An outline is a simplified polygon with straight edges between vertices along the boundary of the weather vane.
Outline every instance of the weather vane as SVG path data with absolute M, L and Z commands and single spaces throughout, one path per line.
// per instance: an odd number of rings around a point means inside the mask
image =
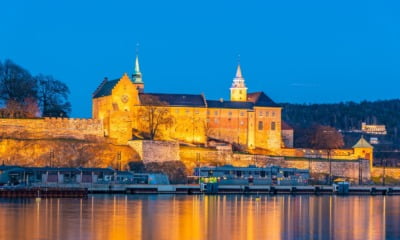
M 139 42 L 137 42 L 136 45 L 136 55 L 138 55 L 139 51 Z

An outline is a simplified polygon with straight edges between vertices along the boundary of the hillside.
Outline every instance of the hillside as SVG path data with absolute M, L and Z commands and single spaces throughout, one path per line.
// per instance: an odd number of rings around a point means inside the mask
M 385 124 L 388 134 L 382 138 L 383 143 L 391 146 L 391 148 L 399 148 L 399 135 L 398 131 L 400 128 L 400 99 L 393 99 L 395 100 L 373 101 L 364 101 L 359 103 L 351 102 L 343 102 L 335 104 L 297 104 L 283 103 L 279 104 L 283 107 L 282 114 L 282 119 L 291 125 L 295 130 L 295 143 L 302 131 L 308 128 L 314 124 L 329 125 L 345 132 L 346 131 L 360 129 L 362 121 L 368 124 Z M 345 134 L 345 140 L 350 138 L 354 139 L 354 134 Z M 348 140 L 345 144 L 350 144 Z

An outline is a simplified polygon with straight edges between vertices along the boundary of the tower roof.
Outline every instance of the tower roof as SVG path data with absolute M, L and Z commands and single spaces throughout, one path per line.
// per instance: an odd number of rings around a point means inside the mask
M 236 74 L 236 78 L 243 78 L 242 75 L 240 64 L 238 64 Z
M 243 88 L 247 89 L 245 83 L 245 79 L 243 77 L 240 65 L 239 63 L 238 65 L 235 77 L 233 80 L 233 82 L 231 88 L 240 88 L 244 89 Z
M 133 84 L 134 83 L 143 83 L 142 77 L 142 73 L 140 72 L 140 68 L 138 55 L 136 55 L 135 63 L 134 72 L 132 75 Z
M 361 138 L 359 140 L 352 148 L 373 148 L 373 146 L 368 143 L 369 142 L 365 140 L 363 136 L 361 136 Z
M 137 54 L 135 62 L 135 69 L 134 69 L 136 74 L 140 73 L 139 61 L 138 56 Z

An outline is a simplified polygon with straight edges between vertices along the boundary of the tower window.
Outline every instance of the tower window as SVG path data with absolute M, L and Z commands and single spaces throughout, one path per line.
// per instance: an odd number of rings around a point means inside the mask
M 232 112 L 231 111 L 227 113 L 229 114 L 227 115 L 232 116 Z
M 276 122 L 271 122 L 271 130 L 276 130 Z
M 263 112 L 261 110 L 259 113 L 260 118 L 261 117 L 263 116 Z
M 263 121 L 259 121 L 258 124 L 258 130 L 263 130 Z
M 274 111 L 271 113 L 272 117 L 276 116 L 275 115 L 275 112 Z

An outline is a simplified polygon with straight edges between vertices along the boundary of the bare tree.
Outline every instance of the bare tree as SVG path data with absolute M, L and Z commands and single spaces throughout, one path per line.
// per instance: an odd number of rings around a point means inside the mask
M 6 60 L 3 64 L 0 61 L 0 99 L 6 103 L 11 100 L 21 104 L 23 104 L 25 99 L 31 98 L 36 99 L 37 88 L 36 81 L 31 75 L 28 71 L 14 63 L 10 60 Z
M 316 149 L 326 149 L 328 152 L 328 158 L 331 150 L 334 149 L 340 148 L 344 146 L 344 143 L 342 134 L 338 132 L 335 128 L 329 126 L 317 125 L 313 127 L 313 129 L 311 139 L 311 146 Z
M 38 99 L 42 112 L 42 116 L 59 117 L 67 117 L 71 110 L 71 105 L 68 100 L 68 96 L 70 92 L 68 86 L 64 83 L 60 81 L 55 79 L 51 76 L 47 76 L 41 74 L 36 77 L 38 85 Z
M 138 113 L 138 117 L 140 120 L 140 129 L 144 132 L 145 136 L 144 137 L 152 140 L 156 138 L 160 138 L 162 134 L 161 130 L 160 132 L 161 127 L 170 127 L 173 123 L 173 117 L 170 113 L 169 109 L 166 102 L 161 101 L 157 96 L 145 95 L 141 95 L 141 102 L 142 106 L 139 107 Z

